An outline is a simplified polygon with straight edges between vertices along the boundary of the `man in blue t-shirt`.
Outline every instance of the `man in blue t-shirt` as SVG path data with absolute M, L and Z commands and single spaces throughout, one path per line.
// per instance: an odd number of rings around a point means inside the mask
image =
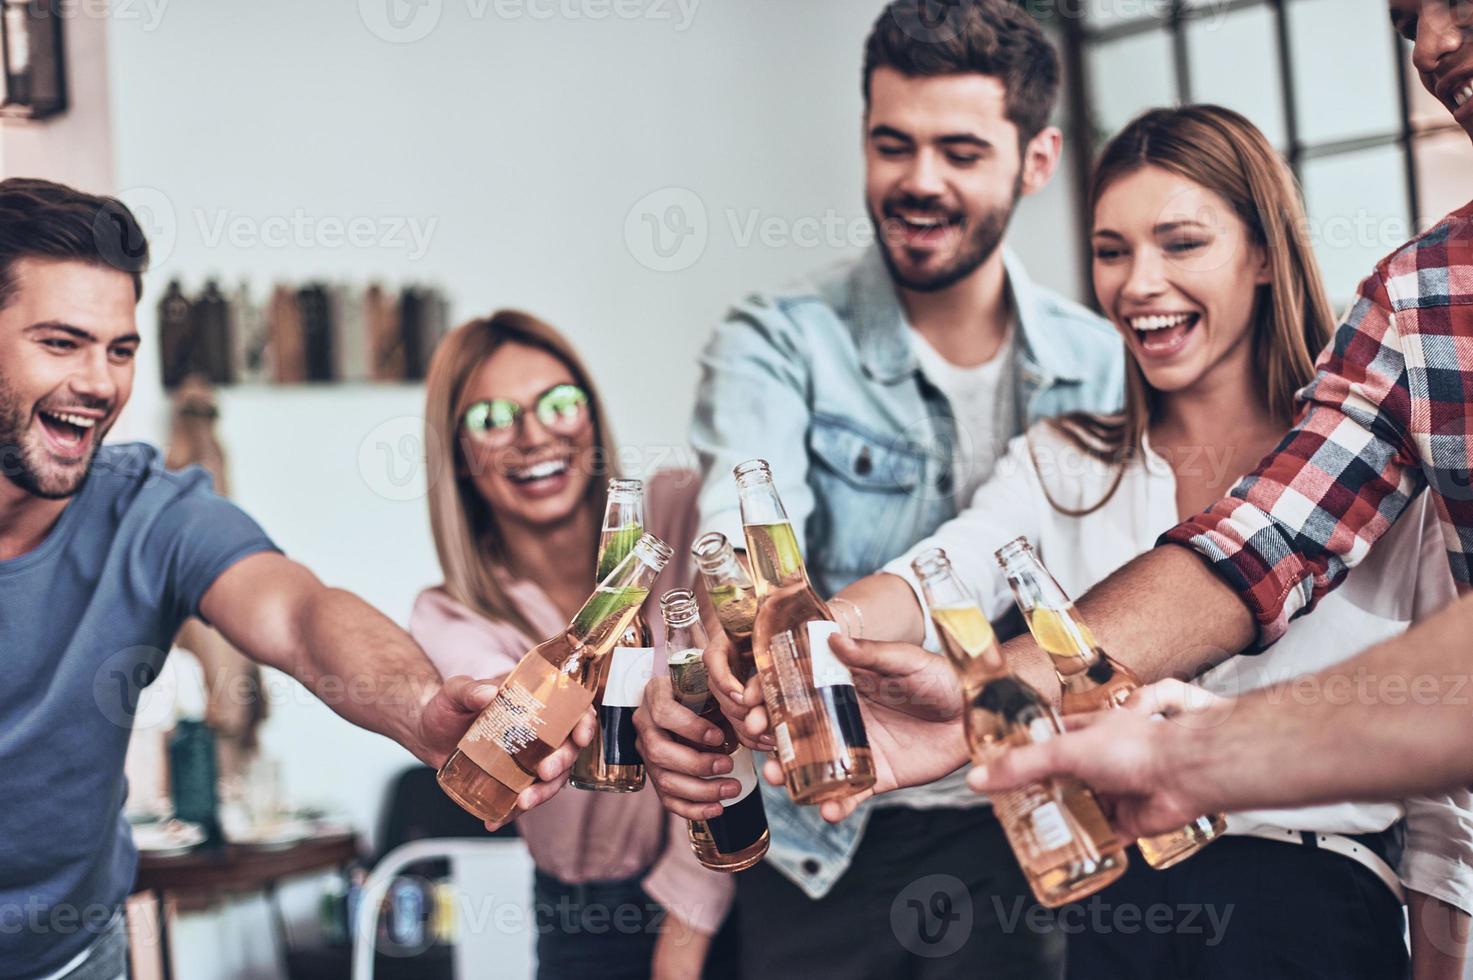
M 42 180 L 0 181 L 0 975 L 51 980 L 115 980 L 125 974 L 126 947 L 119 909 L 132 887 L 137 857 L 123 813 L 123 763 L 140 687 L 154 679 L 180 625 L 194 615 L 210 622 L 250 658 L 293 675 L 347 720 L 396 740 L 430 766 L 441 764 L 496 688 L 464 677 L 443 680 L 408 635 L 354 595 L 325 587 L 305 568 L 285 558 L 249 516 L 216 494 L 203 470 L 165 471 L 159 451 L 143 444 L 100 445 L 130 397 L 139 342 L 134 319 L 148 244 L 124 205 Z M 549 795 L 576 752 L 570 742 L 543 764 L 542 782 L 522 795 L 529 807 Z

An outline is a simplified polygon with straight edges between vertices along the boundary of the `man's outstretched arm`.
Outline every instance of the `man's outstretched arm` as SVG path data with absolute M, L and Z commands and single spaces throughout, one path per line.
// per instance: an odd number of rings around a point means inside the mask
M 200 601 L 200 612 L 249 658 L 292 675 L 337 713 L 355 725 L 393 738 L 426 764 L 437 768 L 445 761 L 477 715 L 497 693 L 494 683 L 461 677 L 443 680 L 410 635 L 354 594 L 326 587 L 306 568 L 276 553 L 259 553 L 243 559 L 219 576 Z M 591 726 L 586 718 L 579 731 L 539 766 L 539 782 L 523 792 L 518 806 L 529 810 L 557 793 L 581 744 L 591 738 Z
M 1098 584 L 1077 602 L 1078 609 L 1103 648 L 1148 681 L 1176 675 L 1193 675 L 1252 645 L 1258 630 L 1254 617 L 1239 595 L 1195 551 L 1177 545 L 1163 545 L 1135 559 Z

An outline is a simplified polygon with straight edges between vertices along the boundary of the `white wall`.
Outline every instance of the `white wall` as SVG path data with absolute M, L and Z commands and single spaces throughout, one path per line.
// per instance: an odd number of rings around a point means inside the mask
M 882 0 L 741 0 L 469 0 L 210 3 L 116 0 L 108 20 L 79 14 L 67 27 L 74 109 L 54 124 L 0 127 L 0 171 L 45 176 L 120 195 L 133 206 L 153 242 L 154 262 L 139 320 L 147 339 L 133 399 L 117 437 L 162 439 L 165 407 L 154 349 L 154 307 L 168 280 L 249 279 L 260 294 L 275 278 L 439 283 L 451 297 L 455 321 L 507 305 L 527 308 L 565 329 L 595 367 L 622 441 L 647 467 L 679 459 L 695 389 L 694 355 L 730 301 L 858 252 L 855 228 L 863 230 L 859 75 L 862 40 Z M 417 590 L 438 579 L 413 448 L 422 391 L 407 386 L 231 389 L 222 394 L 222 434 L 231 456 L 235 496 L 286 549 L 330 583 L 352 589 L 402 623 Z M 331 805 L 372 833 L 388 777 L 412 761 L 397 745 L 349 726 L 280 675 L 262 742 L 282 761 L 287 793 L 299 802 Z M 245 902 L 217 915 L 186 917 L 176 936 L 177 959 L 202 977 L 271 975 L 259 903 Z M 1074 294 L 1076 266 L 1069 198 L 1063 178 L 1024 208 L 1012 240 L 1040 280 Z M 667 219 L 695 234 L 654 240 L 647 222 Z M 385 18 L 390 9 L 419 15 L 401 30 Z M 342 241 L 355 222 L 366 229 L 365 241 Z M 311 887 L 290 903 L 306 915 Z
M 695 381 L 693 358 L 726 305 L 743 293 L 855 253 L 847 228 L 863 221 L 859 76 L 862 42 L 880 2 L 748 0 L 742 3 L 634 2 L 640 18 L 534 17 L 547 10 L 598 11 L 598 3 L 447 0 L 420 8 L 436 25 L 418 41 L 391 43 L 382 5 L 261 0 L 251 4 L 172 4 L 158 17 L 114 20 L 112 65 L 118 184 L 145 215 L 157 247 L 142 316 L 147 326 L 166 280 L 249 276 L 260 291 L 275 277 L 439 282 L 453 298 L 457 319 L 503 306 L 525 306 L 566 330 L 595 367 L 623 442 L 655 462 L 683 446 Z M 415 591 L 437 579 L 421 493 L 399 493 L 380 462 L 360 469 L 357 452 L 365 440 L 412 435 L 419 394 L 411 389 L 241 390 L 226 394 L 224 432 L 233 458 L 238 498 L 291 553 L 333 583 L 359 591 L 402 623 Z M 267 725 L 267 746 L 286 753 L 289 789 L 341 799 L 366 824 L 386 773 L 406 759 L 383 740 L 350 730 L 308 699 L 292 698 Z M 1040 200 L 1027 202 L 1015 241 L 1041 280 L 1069 287 L 1075 274 L 1063 179 Z M 642 216 L 648 212 L 706 227 L 664 272 Z M 381 237 L 358 248 L 337 243 L 329 223 L 365 219 Z M 157 391 L 142 383 L 135 424 L 145 432 L 158 418 Z M 778 238 L 817 234 L 811 244 L 763 244 L 764 222 Z M 423 245 L 395 237 L 398 225 L 421 229 Z M 356 760 L 351 772 L 331 763 L 347 752 Z M 262 241 L 281 229 L 292 241 Z
M 361 10 L 383 5 L 262 0 L 251 4 L 172 4 L 157 18 L 115 22 L 113 66 L 119 182 L 129 194 L 164 213 L 156 287 L 169 275 L 333 276 L 436 280 L 448 286 L 463 316 L 510 304 L 534 310 L 567 330 L 607 378 L 643 369 L 660 383 L 607 385 L 624 440 L 642 443 L 679 440 L 693 380 L 685 369 L 726 303 L 756 285 L 774 283 L 850 251 L 841 246 L 743 247 L 741 232 L 753 218 L 779 220 L 779 233 L 798 234 L 801 220 L 860 222 L 860 44 L 879 3 L 848 0 L 709 2 L 693 0 L 688 28 L 676 0 L 632 0 L 651 16 L 633 20 L 498 18 L 496 10 L 600 9 L 589 0 L 436 0 L 421 10 L 441 12 L 435 29 L 416 43 L 387 43 L 366 26 Z M 679 274 L 652 271 L 638 260 L 651 254 L 639 207 L 629 238 L 625 218 L 654 191 L 687 188 L 695 197 L 669 194 L 648 205 L 661 215 L 667 199 L 706 216 L 710 239 L 703 254 Z M 401 218 L 430 231 L 424 252 L 389 241 L 359 248 L 330 246 L 322 221 L 376 220 L 387 234 Z M 1028 209 L 1049 218 L 1018 241 L 1039 260 L 1041 279 L 1072 287 L 1074 267 L 1057 259 L 1061 181 L 1046 203 Z M 302 244 L 239 246 L 217 239 L 218 222 L 239 219 L 248 236 L 300 215 L 319 230 Z

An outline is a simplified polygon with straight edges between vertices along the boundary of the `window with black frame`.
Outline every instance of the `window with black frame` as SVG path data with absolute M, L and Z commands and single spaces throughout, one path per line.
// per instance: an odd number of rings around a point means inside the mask
M 1468 200 L 1467 174 L 1473 173 L 1473 146 L 1439 103 L 1424 91 L 1410 62 L 1410 46 L 1392 31 L 1385 0 L 1030 0 L 1028 5 L 1048 23 L 1061 43 L 1071 80 L 1065 113 L 1068 136 L 1092 158 L 1106 139 L 1145 108 L 1190 102 L 1213 102 L 1238 110 L 1253 120 L 1288 159 L 1303 185 L 1312 235 L 1333 300 L 1345 302 L 1376 261 L 1407 239 Z

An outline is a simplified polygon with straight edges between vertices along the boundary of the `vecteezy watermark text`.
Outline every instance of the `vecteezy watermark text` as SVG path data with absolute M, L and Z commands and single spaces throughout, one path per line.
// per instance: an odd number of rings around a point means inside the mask
M 423 258 L 439 222 L 437 217 L 359 215 L 348 217 L 333 215 L 314 215 L 299 207 L 290 213 L 263 217 L 238 213 L 228 209 L 196 209 L 193 214 L 202 243 L 212 249 L 224 244 L 237 248 L 266 248 L 338 249 L 347 248 L 405 252 L 411 262 Z
M 1097 894 L 1085 901 L 1071 903 L 1053 911 L 1019 896 L 1008 903 L 1000 896 L 992 896 L 993 910 L 1004 934 L 1011 934 L 1021 928 L 1040 934 L 1056 930 L 1067 935 L 1091 934 L 1098 935 L 1116 934 L 1193 935 L 1205 936 L 1205 946 L 1214 948 L 1223 941 L 1235 908 L 1233 904 L 1218 905 L 1199 903 L 1155 903 L 1148 905 L 1130 902 L 1110 902 Z
M 141 29 L 145 32 L 151 32 L 158 27 L 171 0 L 57 0 L 54 8 L 61 19 L 109 19 L 120 22 L 141 22 Z
M 640 21 L 670 24 L 677 33 L 687 31 L 693 22 L 701 0 L 464 0 L 465 14 L 473 21 L 492 19 L 503 21 Z M 445 9 L 445 0 L 359 0 L 359 18 L 373 35 L 389 43 L 408 44 L 427 38 L 438 27 Z

